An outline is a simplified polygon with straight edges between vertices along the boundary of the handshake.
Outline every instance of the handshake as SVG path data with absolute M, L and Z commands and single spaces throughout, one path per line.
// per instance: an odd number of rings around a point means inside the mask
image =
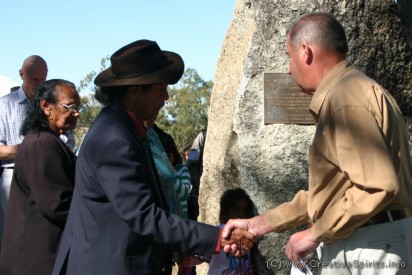
M 255 244 L 260 236 L 258 235 L 258 231 L 255 230 L 250 222 L 252 220 L 244 220 L 239 219 L 235 220 L 229 220 L 227 224 L 223 228 L 221 236 L 221 248 L 224 252 L 229 253 L 237 257 L 241 257 L 245 255 L 250 248 Z
M 221 240 L 221 248 L 227 253 L 229 253 L 237 257 L 241 257 L 245 255 L 250 248 L 256 243 L 257 239 L 253 234 L 245 230 L 241 229 L 235 229 L 231 231 L 227 237 L 223 237 L 223 233 Z
M 229 253 L 235 256 L 240 257 L 246 254 L 249 249 L 253 246 L 257 239 L 269 233 L 274 231 L 267 213 L 248 219 L 232 219 L 227 222 L 222 231 L 221 246 L 226 253 Z M 292 235 L 286 245 L 285 252 L 289 259 L 297 266 L 301 266 L 301 259 L 305 258 L 309 252 L 314 250 L 319 245 L 319 241 L 309 227 L 308 229 L 298 232 Z

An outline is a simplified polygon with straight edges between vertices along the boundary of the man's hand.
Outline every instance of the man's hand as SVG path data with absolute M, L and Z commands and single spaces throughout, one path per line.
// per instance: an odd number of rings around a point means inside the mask
M 249 249 L 256 243 L 257 239 L 254 234 L 251 233 L 242 229 L 233 229 L 235 230 L 231 231 L 230 235 L 224 238 L 222 233 L 221 246 L 221 248 L 229 247 L 234 248 L 229 251 L 224 251 L 238 257 L 244 256 Z
M 223 229 L 222 238 L 228 238 L 236 228 L 245 230 L 253 234 L 256 239 L 261 237 L 270 232 L 272 232 L 272 228 L 270 224 L 269 220 L 265 214 L 264 214 L 248 219 L 232 219 L 227 222 Z M 234 244 L 229 245 L 224 245 L 223 249 L 226 253 L 230 253 L 234 256 L 240 249 Z
M 300 266 L 300 259 L 304 259 L 310 251 L 314 250 L 318 246 L 320 242 L 316 240 L 309 227 L 309 229 L 293 234 L 286 245 L 285 252 L 289 259 L 298 266 Z

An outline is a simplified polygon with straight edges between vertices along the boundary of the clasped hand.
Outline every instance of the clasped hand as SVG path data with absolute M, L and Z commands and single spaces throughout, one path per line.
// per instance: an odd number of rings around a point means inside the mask
M 247 231 L 242 229 L 236 228 L 231 231 L 229 235 L 225 237 L 225 236 L 222 235 L 221 242 L 221 248 L 223 248 L 225 252 L 229 252 L 233 255 L 237 257 L 241 257 L 245 255 L 250 248 L 256 243 L 257 239 L 255 235 Z M 226 249 L 230 246 L 230 250 Z

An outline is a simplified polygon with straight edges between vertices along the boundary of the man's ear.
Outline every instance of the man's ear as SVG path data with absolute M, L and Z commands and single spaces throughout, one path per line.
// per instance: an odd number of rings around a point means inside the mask
M 302 47 L 304 54 L 304 62 L 308 65 L 310 65 L 313 61 L 313 50 L 311 46 L 303 42 Z

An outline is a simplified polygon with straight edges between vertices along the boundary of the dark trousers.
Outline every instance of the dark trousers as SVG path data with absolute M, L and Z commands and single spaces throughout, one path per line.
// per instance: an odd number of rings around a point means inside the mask
M 198 198 L 194 196 L 189 195 L 188 200 L 188 217 L 190 220 L 194 220 L 197 221 L 197 219 L 199 215 L 199 209 Z
M 191 220 L 195 220 L 196 222 L 199 215 L 199 209 L 198 198 L 195 196 L 189 195 L 188 200 L 188 218 Z M 196 275 L 196 266 L 194 266 L 190 268 L 191 270 L 191 275 Z

